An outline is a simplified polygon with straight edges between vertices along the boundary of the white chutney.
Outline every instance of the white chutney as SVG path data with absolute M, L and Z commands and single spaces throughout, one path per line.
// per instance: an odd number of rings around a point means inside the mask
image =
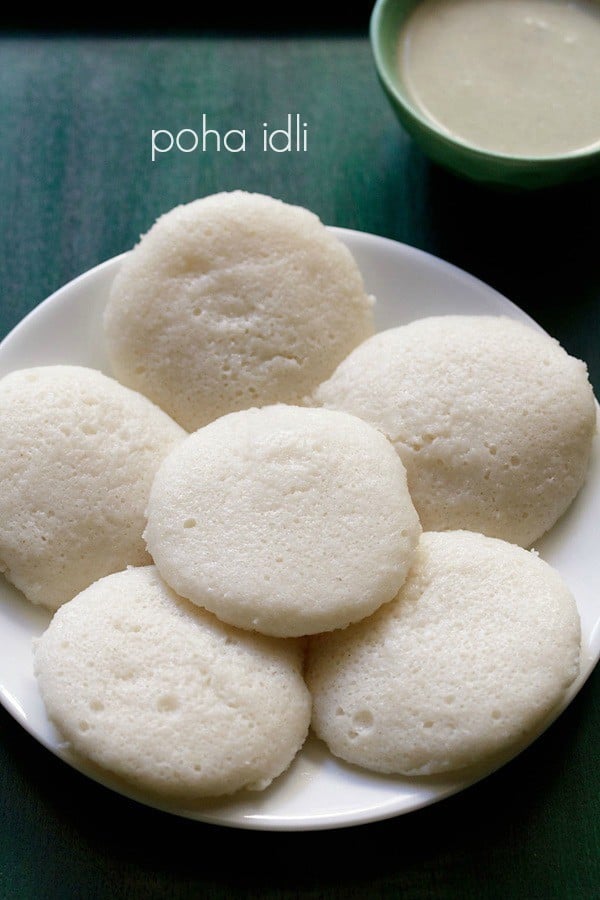
M 593 0 L 426 0 L 416 6 L 401 29 L 398 47 L 399 76 L 412 103 L 422 115 L 451 136 L 485 151 L 528 157 L 550 157 L 600 147 L 600 2 Z

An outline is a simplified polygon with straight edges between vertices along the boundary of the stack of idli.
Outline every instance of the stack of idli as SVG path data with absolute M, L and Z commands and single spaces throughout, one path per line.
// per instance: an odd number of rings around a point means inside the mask
M 410 574 L 394 601 L 363 623 L 311 640 L 305 674 L 313 696 L 313 728 L 336 756 L 377 772 L 427 776 L 497 759 L 538 732 L 564 699 L 580 669 L 580 624 L 575 600 L 556 572 L 526 548 L 548 531 L 567 509 L 584 483 L 596 426 L 596 405 L 584 363 L 570 356 L 551 336 L 505 316 L 430 316 L 372 336 L 355 349 L 314 393 L 315 404 L 357 415 L 386 434 L 406 467 L 409 490 L 424 530 Z
M 176 529 L 193 542 L 205 535 L 207 582 L 196 593 L 216 594 L 221 571 L 224 591 L 216 609 L 236 608 L 226 577 L 236 581 L 234 552 L 245 552 L 226 548 L 232 533 L 252 534 L 261 523 L 266 527 L 246 555 L 248 564 L 237 580 L 249 594 L 247 614 L 228 617 L 252 630 L 231 627 L 204 605 L 179 596 L 154 567 L 143 537 L 151 486 L 161 462 L 189 431 L 247 406 L 302 402 L 353 348 L 373 332 L 372 298 L 366 294 L 360 269 L 346 247 L 309 211 L 265 196 L 237 191 L 197 201 L 163 216 L 127 258 L 114 284 L 105 317 L 107 345 L 117 380 L 81 366 L 51 366 L 14 373 L 0 382 L 0 476 L 3 481 L 0 563 L 6 576 L 33 602 L 57 611 L 35 650 L 35 670 L 50 719 L 76 752 L 142 790 L 187 800 L 265 786 L 287 768 L 304 742 L 310 722 L 310 698 L 302 676 L 302 644 L 290 637 L 355 621 L 395 595 L 406 574 L 421 529 L 407 489 L 404 467 L 385 438 L 369 425 L 344 413 L 281 406 L 248 428 L 243 423 L 215 435 L 206 449 L 206 465 L 230 499 L 224 516 L 215 490 L 212 523 L 208 511 L 182 519 L 175 503 Z M 278 533 L 278 506 L 288 493 L 302 502 L 287 515 L 297 534 L 281 545 L 278 596 L 269 591 L 269 544 Z M 245 498 L 236 487 L 235 441 L 248 469 L 260 467 L 264 483 L 247 482 Z M 249 508 L 271 479 L 269 511 Z M 337 558 L 347 536 L 361 559 Z M 276 434 L 282 439 L 279 458 L 268 461 Z M 320 595 L 309 597 L 304 580 L 308 572 Z M 251 625 L 256 620 L 275 636 L 264 636 Z M 198 487 L 195 508 L 210 501 Z M 264 563 L 259 577 L 253 568 L 253 554 Z M 369 536 L 357 534 L 362 520 L 368 524 Z M 168 542 L 170 524 L 158 544 Z M 343 438 L 353 444 L 349 457 Z
M 312 727 L 334 755 L 367 770 L 411 776 L 453 771 L 495 760 L 532 738 L 560 707 L 580 670 L 580 623 L 574 598 L 556 571 L 528 548 L 562 516 L 584 483 L 596 424 L 595 402 L 585 366 L 542 332 L 508 318 L 488 316 L 436 316 L 373 335 L 372 304 L 356 262 L 343 244 L 310 211 L 261 195 L 236 191 L 203 198 L 164 214 L 123 261 L 105 311 L 106 341 L 116 380 L 72 366 L 29 370 L 0 380 L 2 500 L 0 558 L 7 575 L 32 600 L 58 610 L 35 648 L 35 672 L 49 716 L 74 751 L 138 789 L 184 801 L 265 787 L 290 767 Z

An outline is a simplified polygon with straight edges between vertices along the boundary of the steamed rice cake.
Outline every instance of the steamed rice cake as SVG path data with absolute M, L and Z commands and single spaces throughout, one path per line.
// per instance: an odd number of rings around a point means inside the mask
M 116 378 L 145 394 L 190 431 L 234 410 L 280 402 L 300 404 L 352 349 L 373 332 L 372 298 L 367 296 L 359 268 L 347 247 L 310 211 L 261 194 L 235 191 L 219 193 L 176 207 L 160 217 L 123 262 L 113 284 L 105 313 L 106 344 Z
M 33 602 L 54 609 L 102 576 L 121 569 L 150 562 L 142 536 L 145 520 L 145 509 L 152 480 L 164 456 L 185 436 L 184 430 L 145 397 L 125 387 L 96 370 L 78 366 L 57 365 L 18 370 L 0 379 L 0 571 Z
M 187 802 L 203 797 L 229 794 L 242 789 L 262 790 L 288 768 L 306 738 L 310 717 L 310 697 L 301 675 L 302 653 L 299 642 L 274 639 L 234 629 L 175 594 L 164 584 L 153 566 L 129 569 L 100 579 L 60 609 L 35 647 L 35 674 L 49 716 L 74 751 L 145 791 Z
M 282 637 L 298 636 L 342 627 L 367 615 L 394 597 L 407 574 L 421 528 L 407 489 L 405 469 L 387 438 L 362 420 L 344 413 L 281 404 L 231 413 L 196 431 L 173 449 L 160 466 L 151 489 L 145 537 L 148 549 L 164 579 L 174 590 L 233 625 Z
M 580 623 L 575 601 L 558 573 L 532 551 L 472 532 L 456 531 L 422 534 L 411 572 L 396 598 L 367 619 L 340 631 L 309 638 L 306 680 L 313 697 L 313 728 L 335 755 L 351 763 L 385 774 L 428 775 L 454 770 L 495 758 L 534 736 L 561 703 L 580 670 Z
M 585 363 L 568 355 L 556 340 L 526 324 L 506 317 L 449 315 L 424 318 L 374 335 L 353 351 L 315 392 L 315 402 L 327 408 L 343 410 L 365 419 L 389 437 L 406 467 L 410 492 L 424 530 L 469 529 L 528 547 L 546 532 L 566 510 L 584 483 L 596 426 L 596 406 Z

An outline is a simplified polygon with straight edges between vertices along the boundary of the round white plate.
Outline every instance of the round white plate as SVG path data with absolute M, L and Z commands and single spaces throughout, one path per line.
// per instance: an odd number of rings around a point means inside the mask
M 32 639 L 46 628 L 51 615 L 33 606 L 4 581 L 0 580 L 0 700 L 15 719 L 46 747 L 81 772 L 128 797 L 178 815 L 227 826 L 271 830 L 305 830 L 342 827 L 383 819 L 418 809 L 464 789 L 516 755 L 524 744 L 491 765 L 452 776 L 421 778 L 382 777 L 335 760 L 318 740 L 310 738 L 290 769 L 264 792 L 240 794 L 232 799 L 201 804 L 192 808 L 160 804 L 70 754 L 47 719 L 32 670 Z M 363 273 L 368 291 L 377 296 L 376 319 L 379 330 L 432 314 L 502 314 L 533 323 L 525 313 L 485 284 L 437 258 L 391 240 L 342 229 L 332 229 L 351 249 Z M 24 319 L 0 345 L 0 376 L 14 369 L 36 365 L 62 363 L 92 366 L 111 374 L 103 348 L 102 315 L 109 287 L 123 257 L 117 257 L 87 272 L 52 295 Z M 600 515 L 600 454 L 596 443 L 587 482 L 571 509 L 538 546 L 541 556 L 558 569 L 576 597 L 582 623 L 583 669 L 558 715 L 579 690 L 600 656 L 600 568 L 597 563 L 597 525 Z

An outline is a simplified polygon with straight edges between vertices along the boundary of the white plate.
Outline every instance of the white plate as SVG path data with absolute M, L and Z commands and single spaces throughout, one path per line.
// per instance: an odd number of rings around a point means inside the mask
M 206 803 L 193 808 L 161 805 L 71 755 L 47 720 L 32 671 L 31 641 L 47 627 L 50 614 L 30 604 L 15 590 L 0 579 L 0 700 L 15 719 L 46 747 L 84 774 L 133 799 L 181 816 L 223 825 L 266 830 L 307 830 L 348 826 L 387 818 L 425 806 L 468 787 L 525 748 L 521 745 L 491 767 L 468 770 L 454 776 L 423 778 L 382 777 L 336 761 L 316 739 L 309 740 L 288 772 L 262 793 L 246 793 L 229 800 Z M 363 273 L 368 291 L 377 296 L 376 317 L 379 330 L 434 313 L 501 314 L 533 323 L 525 313 L 488 286 L 448 264 L 422 252 L 387 239 L 342 229 L 331 229 L 350 247 Z M 101 317 L 110 284 L 123 257 L 117 257 L 87 272 L 52 295 L 22 321 L 0 345 L 0 375 L 17 368 L 43 364 L 63 363 L 88 365 L 111 373 L 104 353 Z M 574 697 L 600 657 L 600 569 L 597 563 L 597 523 L 600 516 L 600 454 L 596 443 L 586 485 L 568 512 L 538 547 L 542 557 L 558 569 L 575 595 L 582 621 L 583 670 L 562 708 Z

